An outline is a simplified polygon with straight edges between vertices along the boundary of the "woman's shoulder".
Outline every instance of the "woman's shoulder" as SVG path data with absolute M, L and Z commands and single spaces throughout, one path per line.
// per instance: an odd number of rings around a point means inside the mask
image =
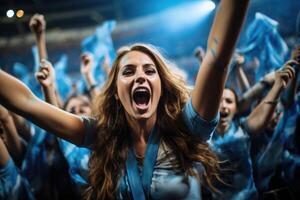
M 97 119 L 95 118 L 85 116 L 81 116 L 81 120 L 82 120 L 84 125 L 85 137 L 82 145 L 81 146 L 85 147 L 89 147 L 91 145 L 95 135 L 97 131 Z

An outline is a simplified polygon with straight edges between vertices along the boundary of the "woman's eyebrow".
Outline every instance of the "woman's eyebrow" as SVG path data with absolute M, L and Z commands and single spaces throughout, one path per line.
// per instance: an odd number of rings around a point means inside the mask
M 121 69 L 128 68 L 133 68 L 137 67 L 133 64 L 127 64 L 122 66 L 121 65 Z
M 144 67 L 155 67 L 155 65 L 151 63 L 147 63 L 142 66 Z

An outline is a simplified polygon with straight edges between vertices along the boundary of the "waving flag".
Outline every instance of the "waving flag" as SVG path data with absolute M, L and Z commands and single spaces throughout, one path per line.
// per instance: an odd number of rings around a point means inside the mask
M 246 56 L 248 60 L 252 58 L 257 57 L 260 63 L 259 67 L 255 71 L 255 81 L 257 81 L 265 74 L 269 72 L 282 66 L 283 65 L 288 52 L 288 48 L 285 42 L 278 32 L 277 27 L 278 29 L 278 22 L 260 13 L 256 13 L 254 21 L 250 24 L 246 31 L 246 38 L 245 42 L 241 45 L 242 47 L 238 51 Z
M 39 70 L 40 61 L 39 60 L 38 50 L 36 45 L 35 44 L 32 48 L 32 52 L 34 60 L 34 65 L 33 69 L 35 73 L 36 72 Z
M 17 62 L 15 63 L 14 64 L 12 70 L 13 74 L 24 83 L 27 85 L 28 85 L 28 77 L 29 79 L 28 74 L 30 73 L 29 68 L 25 65 L 21 63 Z
M 95 60 L 94 75 L 98 84 L 102 84 L 105 80 L 105 72 L 100 68 L 101 64 L 104 60 L 105 56 L 108 55 L 110 61 L 113 61 L 115 57 L 115 52 L 112 39 L 111 37 L 111 33 L 115 27 L 116 23 L 115 21 L 106 21 L 101 25 L 97 27 L 95 33 L 92 35 L 87 37 L 83 40 L 81 44 L 82 52 L 88 52 L 94 55 Z
M 62 55 L 59 61 L 54 64 L 53 65 L 56 75 L 56 82 L 58 91 L 63 100 L 66 100 L 71 90 L 72 84 L 71 78 L 68 75 L 66 70 L 67 68 L 67 64 L 68 58 L 66 54 Z
M 25 84 L 31 89 L 34 94 L 40 98 L 42 97 L 42 93 L 40 87 L 40 85 L 36 79 L 34 75 L 29 69 L 29 67 L 21 63 L 17 62 L 13 64 L 12 73 Z

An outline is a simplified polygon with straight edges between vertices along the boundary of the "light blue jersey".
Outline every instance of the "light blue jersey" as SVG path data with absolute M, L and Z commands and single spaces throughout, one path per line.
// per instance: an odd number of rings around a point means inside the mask
M 236 122 L 232 122 L 230 126 L 228 131 L 222 135 L 215 131 L 212 136 L 208 141 L 208 143 L 212 149 L 218 156 L 222 163 L 221 166 L 224 176 L 222 176 L 223 180 L 227 185 L 222 184 L 217 188 L 223 193 L 219 195 L 214 194 L 212 199 L 223 200 L 252 200 L 258 198 L 256 189 L 253 178 L 252 171 L 252 164 L 250 156 L 250 135 Z
M 59 147 L 57 139 L 53 134 L 48 133 L 39 127 L 35 127 L 36 132 L 28 145 L 27 150 L 25 157 L 23 161 L 21 170 L 23 175 L 27 178 L 33 192 L 36 197 L 42 199 L 81 199 L 81 195 L 77 190 L 75 186 L 74 182 L 72 182 L 70 176 L 68 172 L 69 168 L 68 164 L 63 155 Z M 65 190 L 67 186 L 68 190 Z
M 194 177 L 189 176 L 183 171 L 178 168 L 178 164 L 176 161 L 175 155 L 171 149 L 162 141 L 159 146 L 158 153 L 154 168 L 151 185 L 150 193 L 151 199 L 155 200 L 158 199 L 163 199 L 198 200 L 202 200 L 201 187 L 201 182 Z M 192 106 L 191 100 L 189 100 L 183 110 L 183 121 L 192 133 L 200 137 L 205 141 L 212 133 L 215 129 L 218 122 L 218 116 L 210 122 L 203 119 L 197 114 Z M 132 199 L 132 195 L 128 180 L 128 175 L 125 173 L 124 177 L 120 181 L 120 185 L 118 189 L 118 199 Z M 84 146 L 89 146 L 93 140 L 96 128 L 95 127 L 95 120 L 86 118 L 83 118 L 85 125 L 87 135 L 85 139 Z M 200 176 L 204 173 L 204 169 L 201 163 L 194 163 L 194 169 Z

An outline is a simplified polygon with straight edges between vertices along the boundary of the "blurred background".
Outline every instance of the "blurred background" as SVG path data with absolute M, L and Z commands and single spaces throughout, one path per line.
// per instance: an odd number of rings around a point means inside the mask
M 150 43 L 160 47 L 165 55 L 183 69 L 188 71 L 190 78 L 198 70 L 197 59 L 192 55 L 197 46 L 206 47 L 206 42 L 214 14 L 219 1 L 201 0 L 75 0 L 1 0 L 0 17 L 0 67 L 10 71 L 16 62 L 21 63 L 31 71 L 35 65 L 31 47 L 36 44 L 28 26 L 30 17 L 36 13 L 44 14 L 47 24 L 47 44 L 49 60 L 55 63 L 60 60 L 62 55 L 67 55 L 67 73 L 79 73 L 80 62 L 79 57 L 86 47 L 84 40 L 96 34 L 96 29 L 109 20 L 114 23 L 109 25 L 108 32 L 115 50 L 123 45 L 138 42 Z M 275 29 L 284 40 L 289 48 L 295 43 L 299 37 L 300 0 L 251 0 L 248 16 L 238 46 L 242 46 L 247 36 L 247 29 L 253 21 L 257 11 L 275 21 Z

